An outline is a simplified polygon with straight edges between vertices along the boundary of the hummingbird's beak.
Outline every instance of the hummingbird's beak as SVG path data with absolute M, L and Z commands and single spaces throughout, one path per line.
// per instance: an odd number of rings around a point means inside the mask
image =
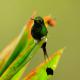
M 31 18 L 31 20 L 36 20 L 33 18 Z
M 34 20 L 32 17 L 31 20 Z
M 36 21 L 36 19 L 32 18 L 30 19 L 33 20 L 35 23 Z

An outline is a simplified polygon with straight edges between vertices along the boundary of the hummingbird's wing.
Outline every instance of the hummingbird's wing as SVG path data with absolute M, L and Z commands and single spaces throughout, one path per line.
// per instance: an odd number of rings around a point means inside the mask
M 43 25 L 41 31 L 41 33 L 43 36 L 47 36 L 48 31 L 45 25 Z
M 45 15 L 44 20 L 46 27 L 49 25 L 49 26 L 54 27 L 56 24 L 56 19 L 54 19 L 50 16 L 46 16 Z

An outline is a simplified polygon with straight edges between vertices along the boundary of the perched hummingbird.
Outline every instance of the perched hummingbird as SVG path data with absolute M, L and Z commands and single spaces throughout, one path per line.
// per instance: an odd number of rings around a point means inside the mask
M 34 21 L 34 23 L 31 30 L 31 34 L 34 39 L 38 42 L 42 40 L 44 37 L 47 37 L 48 30 L 47 29 L 44 22 L 43 18 L 39 16 L 38 16 L 33 19 Z M 45 59 L 47 57 L 48 59 L 47 49 L 46 51 L 46 46 L 47 40 L 46 40 L 41 47 L 43 50 Z M 46 38 L 46 39 L 47 39 L 48 38 Z

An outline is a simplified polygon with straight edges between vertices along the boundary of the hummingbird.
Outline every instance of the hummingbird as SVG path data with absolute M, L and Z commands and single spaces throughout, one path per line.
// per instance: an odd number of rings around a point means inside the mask
M 31 34 L 35 41 L 36 40 L 38 42 L 39 42 L 44 38 L 46 38 L 46 41 L 42 44 L 41 48 L 42 48 L 44 54 L 44 58 L 46 58 L 47 57 L 48 59 L 47 49 L 46 51 L 47 38 L 48 31 L 44 22 L 44 19 L 42 17 L 38 16 L 33 19 L 31 20 L 34 20 L 34 23 L 31 30 Z

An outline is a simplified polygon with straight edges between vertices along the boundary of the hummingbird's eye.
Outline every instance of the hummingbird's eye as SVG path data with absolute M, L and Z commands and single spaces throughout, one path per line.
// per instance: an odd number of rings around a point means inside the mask
M 40 24 L 44 24 L 44 21 L 42 17 L 38 16 L 34 19 L 35 21 L 35 22 Z
M 37 23 L 40 23 L 39 19 L 38 21 L 37 19 Z

